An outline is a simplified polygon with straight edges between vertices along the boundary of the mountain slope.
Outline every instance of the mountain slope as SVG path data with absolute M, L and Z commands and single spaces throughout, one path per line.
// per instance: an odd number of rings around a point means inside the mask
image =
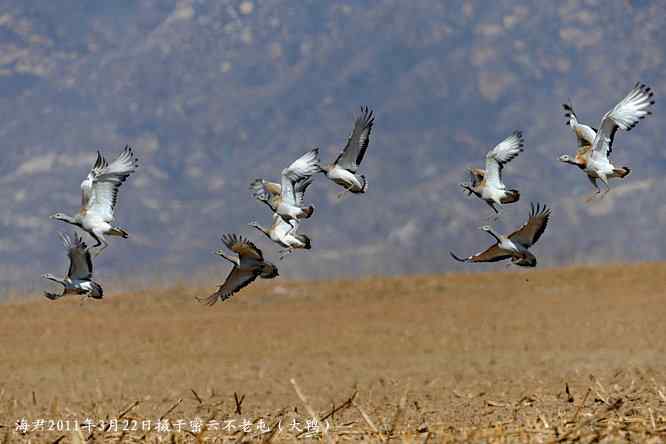
M 591 190 L 582 173 L 557 161 L 557 155 L 575 150 L 575 139 L 564 123 L 560 104 L 571 99 L 580 118 L 593 125 L 639 80 L 655 87 L 658 102 L 666 88 L 663 45 L 666 20 L 659 5 L 641 2 L 570 1 L 554 5 L 517 2 L 423 1 L 415 5 L 397 1 L 337 2 L 237 1 L 121 1 L 98 4 L 77 0 L 51 5 L 36 1 L 0 1 L 0 130 L 4 147 L 0 171 L 0 225 L 0 271 L 7 286 L 66 266 L 56 231 L 69 229 L 46 218 L 55 211 L 76 212 L 79 187 L 99 147 L 111 158 L 127 143 L 135 145 L 142 167 L 122 188 L 117 221 L 130 231 L 130 241 L 116 240 L 97 262 L 99 273 L 184 273 L 201 266 L 218 267 L 212 254 L 223 231 L 249 231 L 247 221 L 270 222 L 265 208 L 251 200 L 247 187 L 253 177 L 276 178 L 283 167 L 312 146 L 321 146 L 323 160 L 332 159 L 343 146 L 359 106 L 367 103 L 377 114 L 375 129 L 363 170 L 371 182 L 368 195 L 335 200 L 336 188 L 322 180 L 314 184 L 309 195 L 317 207 L 316 215 L 302 227 L 315 240 L 312 252 L 294 255 L 282 264 L 283 274 L 325 276 L 347 273 L 394 273 L 450 269 L 449 248 L 465 254 L 484 248 L 491 239 L 473 227 L 483 224 L 489 209 L 477 199 L 466 198 L 458 186 L 468 166 L 481 166 L 485 151 L 516 128 L 526 132 L 526 151 L 506 169 L 506 184 L 524 190 L 521 202 L 508 208 L 498 228 L 507 231 L 524 222 L 530 199 L 553 206 L 553 224 L 535 250 L 542 263 L 616 259 L 664 259 L 660 223 L 666 216 L 666 204 L 655 191 L 664 185 L 663 115 L 657 102 L 653 115 L 630 133 L 618 134 L 613 155 L 619 165 L 629 165 L 633 171 L 602 204 L 587 206 L 580 199 Z M 270 255 L 275 249 L 264 238 L 257 241 Z

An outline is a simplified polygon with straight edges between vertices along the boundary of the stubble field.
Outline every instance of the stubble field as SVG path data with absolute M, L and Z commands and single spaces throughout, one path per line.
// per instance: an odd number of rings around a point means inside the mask
M 279 279 L 250 286 L 231 300 L 211 308 L 197 304 L 193 299 L 214 289 L 183 287 L 129 294 L 112 294 L 103 301 L 90 301 L 80 306 L 78 299 L 14 301 L 0 306 L 0 442 L 295 442 L 300 440 L 394 442 L 662 442 L 666 437 L 666 263 L 504 272 L 379 278 L 350 281 L 293 282 Z

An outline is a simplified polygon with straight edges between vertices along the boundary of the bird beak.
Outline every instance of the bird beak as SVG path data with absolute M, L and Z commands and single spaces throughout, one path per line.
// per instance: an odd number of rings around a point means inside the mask
M 55 215 L 51 215 L 50 214 L 49 219 L 55 219 Z

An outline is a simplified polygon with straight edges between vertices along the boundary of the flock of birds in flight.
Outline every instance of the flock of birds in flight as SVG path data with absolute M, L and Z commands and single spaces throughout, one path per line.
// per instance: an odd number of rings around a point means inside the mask
M 250 190 L 254 198 L 270 207 L 272 223 L 268 229 L 255 222 L 249 223 L 281 248 L 280 260 L 297 249 L 311 249 L 311 238 L 299 232 L 300 220 L 311 218 L 315 207 L 305 204 L 305 193 L 316 175 L 321 173 L 343 189 L 338 198 L 348 193 L 364 194 L 369 184 L 364 176 L 356 173 L 367 151 L 374 122 L 374 112 L 365 107 L 355 121 L 353 129 L 343 150 L 331 164 L 320 164 L 318 147 L 307 152 L 281 171 L 279 183 L 261 179 L 252 180 Z M 105 236 L 129 237 L 127 231 L 113 224 L 119 188 L 138 167 L 138 161 L 131 147 L 127 146 L 111 164 L 98 151 L 96 160 L 86 179 L 81 184 L 82 202 L 80 211 L 73 216 L 60 213 L 53 214 L 50 218 L 71 224 L 86 232 L 96 243 L 89 248 L 77 232 L 72 236 L 61 234 L 71 266 L 63 279 L 47 273 L 43 277 L 62 285 L 64 289 L 61 294 L 45 292 L 47 298 L 54 300 L 68 294 L 80 294 L 83 300 L 89 298 L 102 299 L 103 291 L 101 285 L 93 280 L 93 257 L 99 255 L 108 245 Z M 585 172 L 596 191 L 588 200 L 604 197 L 610 190 L 608 179 L 625 177 L 631 172 L 627 166 L 617 167 L 609 160 L 615 135 L 618 129 L 629 131 L 642 119 L 651 114 L 650 106 L 654 104 L 653 93 L 646 85 L 638 83 L 621 101 L 602 117 L 599 130 L 579 122 L 571 104 L 564 104 L 566 123 L 575 134 L 579 148 L 574 156 L 561 155 L 559 161 L 577 166 Z M 495 218 L 501 216 L 501 206 L 519 201 L 520 191 L 505 187 L 502 174 L 503 167 L 523 151 L 524 141 L 521 131 L 517 131 L 498 144 L 485 155 L 485 169 L 469 168 L 470 182 L 461 186 L 470 196 L 474 195 L 487 203 L 493 209 Z M 536 267 L 537 259 L 529 250 L 539 239 L 547 227 L 551 212 L 548 206 L 533 203 L 527 222 L 509 235 L 499 234 L 487 225 L 480 227 L 497 241 L 485 250 L 464 259 L 451 252 L 453 259 L 462 262 L 494 262 L 510 259 L 510 264 L 529 267 Z M 262 251 L 247 238 L 232 233 L 222 235 L 222 242 L 235 255 L 229 255 L 223 248 L 215 252 L 233 265 L 232 269 L 216 292 L 198 301 L 210 305 L 227 299 L 258 278 L 271 279 L 279 275 L 277 266 L 265 260 Z M 604 185 L 604 191 L 599 187 L 598 180 Z

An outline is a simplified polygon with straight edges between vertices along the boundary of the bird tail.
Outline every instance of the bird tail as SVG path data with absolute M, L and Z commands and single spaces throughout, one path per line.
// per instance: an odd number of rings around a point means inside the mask
M 96 299 L 102 299 L 103 297 L 103 289 L 101 285 L 96 282 L 92 281 L 91 284 L 94 290 L 90 293 L 90 297 Z
M 108 233 L 108 235 L 113 236 L 118 236 L 124 238 L 128 238 L 128 233 L 123 229 L 119 227 L 113 227 Z
M 519 200 L 520 198 L 520 193 L 518 190 L 512 189 L 507 191 L 507 194 L 499 201 L 503 204 L 506 204 L 513 203 Z
M 360 176 L 363 181 L 363 184 L 360 193 L 366 193 L 368 186 L 368 182 L 365 176 L 363 175 Z
M 262 268 L 261 272 L 260 277 L 266 279 L 271 279 L 276 277 L 279 276 L 278 268 L 273 264 L 268 262 L 265 262 Z
M 304 247 L 303 248 L 308 250 L 311 249 L 311 239 L 306 235 L 302 234 L 297 236 L 297 239 L 304 244 Z
M 630 174 L 631 170 L 631 169 L 625 166 L 626 167 L 616 168 L 614 169 L 614 173 L 617 177 L 622 178 L 623 178 Z
M 58 294 L 46 292 L 44 292 L 44 296 L 50 300 L 56 300 L 64 296 L 64 292 L 63 294 Z

